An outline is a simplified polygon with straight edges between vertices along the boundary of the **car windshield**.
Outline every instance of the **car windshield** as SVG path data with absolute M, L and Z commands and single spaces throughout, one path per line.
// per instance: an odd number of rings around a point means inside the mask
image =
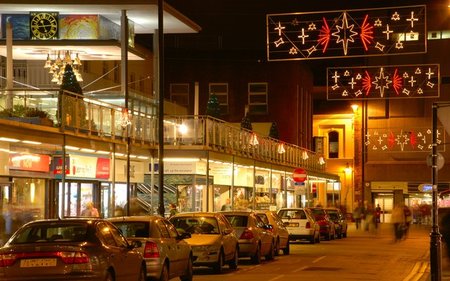
M 248 221 L 248 217 L 244 215 L 225 215 L 226 217 L 229 221 L 233 227 L 247 227 Z
M 45 243 L 74 242 L 79 242 L 87 240 L 87 225 L 83 223 L 49 223 L 45 224 L 39 223 L 41 224 L 32 224 L 20 229 L 10 242 L 10 244 L 21 244 L 45 242 Z
M 121 221 L 119 222 L 113 222 L 113 223 L 122 233 L 125 237 L 129 238 L 138 237 L 142 238 L 143 237 L 149 237 L 150 232 L 149 229 L 149 223 L 147 222 L 131 221 Z
M 175 217 L 171 219 L 171 221 L 180 233 L 187 232 L 194 234 L 219 234 L 218 222 L 217 222 L 216 218 L 212 217 Z
M 302 210 L 280 210 L 279 215 L 282 218 L 287 219 L 285 218 L 301 219 L 305 219 L 307 218 L 305 212 Z

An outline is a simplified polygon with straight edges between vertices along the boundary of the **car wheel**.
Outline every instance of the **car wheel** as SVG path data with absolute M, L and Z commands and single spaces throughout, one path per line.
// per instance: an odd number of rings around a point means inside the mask
M 112 273 L 110 273 L 112 272 L 108 270 L 106 274 L 106 276 L 104 280 L 107 281 L 114 281 L 114 277 Z
M 274 251 L 275 249 L 274 244 L 272 241 L 271 246 L 267 255 L 265 255 L 265 260 L 273 260 L 274 258 L 275 253 Z
M 183 281 L 192 281 L 193 279 L 193 266 L 192 257 L 189 257 L 187 264 L 187 267 L 184 275 L 180 276 L 180 280 Z
M 218 260 L 216 264 L 213 267 L 213 271 L 214 269 L 215 273 L 222 273 L 223 271 L 223 254 L 222 250 L 221 250 L 218 256 Z
M 256 264 L 260 264 L 261 262 L 261 252 L 259 244 L 258 244 L 256 248 L 256 250 L 254 254 L 251 258 L 252 263 Z
M 146 281 L 146 271 L 145 266 L 142 266 L 140 272 L 140 273 L 138 281 Z
M 168 281 L 169 279 L 169 273 L 167 264 L 165 263 L 163 266 L 161 273 L 161 275 L 159 281 Z
M 279 238 L 277 238 L 275 246 L 275 256 L 278 256 L 279 255 L 280 247 L 280 243 Z
M 290 241 L 287 241 L 286 247 L 284 248 L 283 249 L 283 254 L 285 255 L 289 255 L 290 253 Z
M 238 266 L 238 262 L 239 258 L 238 254 L 239 250 L 237 247 L 235 250 L 235 253 L 232 260 L 229 263 L 230 270 L 231 269 L 236 270 Z

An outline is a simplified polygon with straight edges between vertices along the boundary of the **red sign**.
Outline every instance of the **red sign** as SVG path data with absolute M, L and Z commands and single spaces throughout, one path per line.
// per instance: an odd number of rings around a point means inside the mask
M 306 170 L 305 170 L 301 168 L 298 168 L 294 170 L 293 174 L 293 178 L 294 182 L 304 182 L 306 180 L 307 176 Z
M 108 158 L 98 158 L 97 161 L 96 174 L 96 178 L 104 179 L 108 179 L 110 175 L 110 159 Z
M 36 154 L 25 154 L 15 153 L 9 155 L 9 169 L 28 171 L 45 172 L 50 172 L 50 156 L 46 155 Z

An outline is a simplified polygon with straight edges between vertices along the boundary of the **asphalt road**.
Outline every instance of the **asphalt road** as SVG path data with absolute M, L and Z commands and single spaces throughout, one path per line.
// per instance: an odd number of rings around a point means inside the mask
M 194 281 L 277 281 L 310 280 L 333 281 L 348 280 L 407 281 L 422 281 L 429 280 L 429 268 L 430 226 L 413 225 L 408 237 L 402 241 L 395 243 L 393 237 L 390 224 L 385 224 L 375 232 L 369 232 L 355 229 L 354 224 L 350 226 L 348 237 L 331 241 L 322 241 L 318 244 L 295 243 L 291 245 L 291 254 L 285 257 L 281 254 L 272 261 L 264 261 L 259 265 L 252 265 L 249 259 L 244 258 L 240 259 L 239 268 L 235 271 L 226 268 L 224 274 L 214 274 L 210 268 L 195 268 L 194 273 Z M 450 267 L 446 258 L 443 258 L 443 280 L 450 280 Z

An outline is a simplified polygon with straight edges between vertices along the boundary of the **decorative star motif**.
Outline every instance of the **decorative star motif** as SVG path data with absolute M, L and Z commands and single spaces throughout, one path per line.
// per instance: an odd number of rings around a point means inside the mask
M 285 27 L 284 25 L 283 27 L 279 21 L 277 27 L 274 28 L 274 30 L 278 31 L 278 36 L 281 36 L 282 35 L 282 31 L 286 28 Z
M 359 72 L 356 76 L 356 80 L 358 80 L 362 79 L 362 76 Z
M 308 55 L 310 55 L 316 51 L 317 51 L 316 47 L 314 46 L 312 46 L 306 50 L 308 53 Z
M 425 74 L 429 77 L 427 78 L 430 79 L 432 78 L 430 77 L 436 73 L 432 72 L 431 68 L 429 68 L 427 73 Z
M 298 39 L 299 37 L 302 41 L 303 46 L 305 43 L 305 39 L 309 37 L 309 35 L 305 34 L 305 30 L 303 27 L 301 30 L 301 35 L 298 36 Z
M 333 90 L 335 90 L 339 88 L 340 86 L 338 84 L 334 84 L 332 87 Z
M 401 133 L 396 136 L 396 141 L 399 146 L 400 144 L 401 150 L 402 151 L 404 151 L 404 147 L 409 141 L 410 140 L 408 134 L 402 132 L 404 131 L 402 130 L 399 132 Z
M 342 43 L 343 51 L 344 51 L 344 55 L 347 55 L 348 51 L 348 46 L 349 42 L 355 42 L 355 41 L 353 37 L 359 34 L 358 33 L 352 30 L 354 29 L 354 24 L 349 25 L 348 22 L 347 16 L 347 12 L 345 12 L 344 11 L 342 20 L 342 24 L 341 26 L 337 25 L 336 27 L 336 31 L 332 33 L 332 37 L 333 36 L 337 37 L 336 42 L 337 44 Z
M 344 75 L 346 77 L 350 76 L 350 72 L 347 70 L 345 70 Z
M 418 88 L 417 90 L 417 94 L 422 95 L 423 93 L 423 89 L 422 88 Z
M 405 78 L 405 79 L 409 77 L 409 75 L 406 71 L 405 73 L 404 71 L 403 78 Z
M 383 52 L 385 47 L 386 46 L 380 43 L 381 42 L 377 42 L 375 46 L 375 48 L 379 49 L 382 53 Z
M 340 74 L 339 76 L 337 71 L 335 71 L 333 76 L 331 77 L 333 78 L 335 83 L 338 83 L 338 79 L 340 78 Z
M 376 21 L 375 19 L 374 26 L 379 27 L 383 26 L 382 25 L 382 21 L 378 18 Z
M 299 25 L 300 22 L 299 22 L 297 18 L 294 18 L 291 23 L 294 27 L 295 26 Z
M 391 16 L 391 20 L 396 21 L 400 20 L 400 16 L 397 11 Z
M 289 51 L 289 54 L 292 55 L 297 55 L 298 53 L 297 49 L 295 47 L 291 47 Z
M 310 23 L 308 27 L 308 31 L 309 29 L 311 31 L 316 30 L 316 26 L 315 23 Z
M 395 47 L 397 49 L 403 49 L 403 42 L 401 42 L 400 40 L 396 42 Z
M 276 41 L 274 43 L 276 47 L 278 47 L 283 44 L 284 44 L 284 42 L 282 38 L 281 37 Z
M 435 84 L 429 81 L 428 81 L 426 85 L 431 88 L 433 88 Z
M 389 76 L 385 76 L 384 71 L 384 70 L 381 66 L 380 71 L 378 76 L 375 76 L 375 81 L 374 81 L 371 83 L 375 85 L 375 89 L 379 89 L 380 93 L 380 97 L 384 97 L 384 91 L 387 89 L 389 89 L 389 84 L 393 83 L 391 82 L 393 81 L 389 80 Z
M 393 32 L 393 31 L 389 29 L 389 24 L 386 24 L 386 30 L 381 33 L 387 34 L 386 35 L 386 40 L 389 40 L 391 32 L 392 34 Z
M 406 20 L 406 21 L 410 21 L 411 27 L 412 28 L 414 28 L 414 22 L 419 20 L 418 18 L 414 18 L 414 11 L 411 11 L 411 17 L 407 19 Z

